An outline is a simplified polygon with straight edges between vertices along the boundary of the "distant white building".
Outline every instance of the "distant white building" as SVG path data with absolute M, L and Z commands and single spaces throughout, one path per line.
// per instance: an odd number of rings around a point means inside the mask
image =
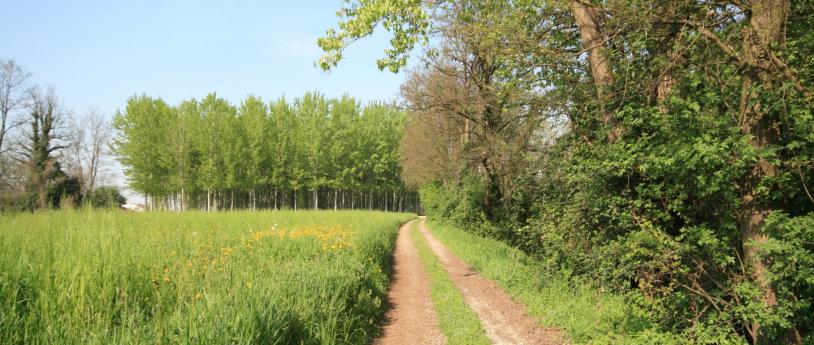
M 142 212 L 146 210 L 146 208 L 144 204 L 137 204 L 127 203 L 122 205 L 122 208 L 126 210 L 131 211 Z

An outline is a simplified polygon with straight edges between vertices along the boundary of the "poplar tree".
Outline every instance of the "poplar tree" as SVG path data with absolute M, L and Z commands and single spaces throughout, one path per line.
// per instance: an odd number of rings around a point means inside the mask
M 145 207 L 152 207 L 148 198 L 161 198 L 169 192 L 169 177 L 171 173 L 171 158 L 168 131 L 174 110 L 161 99 L 154 99 L 145 95 L 131 97 L 128 101 L 124 110 L 115 112 L 113 126 L 117 132 L 117 136 L 113 142 L 113 146 L 123 166 L 131 188 L 140 193 L 144 194 Z

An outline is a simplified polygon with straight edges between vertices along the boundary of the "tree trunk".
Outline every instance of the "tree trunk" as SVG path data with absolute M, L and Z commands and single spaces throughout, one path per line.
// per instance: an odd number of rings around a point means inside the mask
M 609 91 L 610 87 L 614 82 L 614 76 L 611 67 L 609 58 L 604 49 L 604 36 L 601 32 L 599 22 L 601 13 L 590 3 L 590 0 L 570 0 L 570 9 L 580 33 L 583 49 L 588 52 L 588 60 L 590 65 L 591 73 L 595 83 L 597 97 L 603 116 L 603 124 L 609 127 L 608 140 L 612 142 L 616 141 L 620 135 L 618 125 L 612 113 L 606 109 L 606 103 L 610 102 Z
M 760 96 L 756 90 L 772 90 L 775 86 L 772 77 L 772 62 L 770 56 L 770 45 L 780 45 L 783 40 L 782 32 L 789 8 L 789 0 L 759 0 L 752 2 L 750 26 L 743 34 L 743 56 L 752 67 L 745 73 L 743 81 L 741 105 L 742 119 L 739 127 L 743 134 L 750 136 L 750 144 L 759 149 L 767 148 L 777 143 L 778 120 L 772 117 L 760 103 Z M 770 239 L 761 230 L 766 217 L 775 210 L 770 201 L 762 200 L 758 187 L 763 179 L 777 175 L 777 168 L 766 159 L 760 159 L 747 177 L 747 181 L 741 187 L 742 207 L 738 219 L 744 256 L 747 263 L 751 265 L 751 277 L 760 289 L 762 302 L 769 308 L 775 308 L 777 304 L 777 294 L 768 277 L 768 261 L 759 257 L 760 248 Z M 771 342 L 758 321 L 753 321 L 749 328 L 756 344 L 767 344 Z M 788 330 L 790 343 L 800 343 L 798 332 L 793 328 Z
M 657 100 L 658 108 L 661 113 L 666 113 L 667 111 L 666 103 L 667 97 L 670 93 L 672 89 L 675 84 L 675 80 L 670 70 L 668 70 L 660 77 L 658 86 L 657 87 Z

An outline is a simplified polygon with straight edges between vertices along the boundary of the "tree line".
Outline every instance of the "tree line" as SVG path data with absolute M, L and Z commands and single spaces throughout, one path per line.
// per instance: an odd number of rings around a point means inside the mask
M 396 211 L 418 211 L 418 194 L 401 182 L 401 168 L 399 150 L 405 119 L 403 112 L 390 105 L 376 102 L 363 106 L 353 97 L 327 98 L 318 93 L 308 93 L 290 102 L 283 98 L 267 103 L 257 96 L 248 96 L 236 106 L 212 93 L 201 99 L 187 99 L 172 107 L 161 99 L 144 95 L 131 97 L 124 108 L 115 114 L 113 124 L 116 134 L 113 145 L 132 189 L 144 195 L 144 203 L 148 208 L 181 210 L 196 209 L 207 210 L 277 208 L 306 209 L 374 209 Z
M 655 325 L 644 338 L 665 343 L 810 343 L 814 337 L 814 293 L 811 288 L 814 263 L 814 120 L 811 103 L 814 92 L 814 7 L 810 1 L 770 0 L 735 1 L 593 0 L 470 1 L 454 0 L 428 2 L 375 0 L 349 2 L 341 11 L 340 25 L 317 42 L 326 53 L 317 63 L 325 69 L 335 67 L 347 45 L 372 33 L 379 24 L 395 36 L 377 67 L 397 71 L 404 67 L 414 47 L 424 46 L 420 65 L 411 71 L 401 90 L 409 115 L 402 153 L 407 182 L 419 187 L 428 216 L 449 220 L 483 235 L 500 238 L 541 259 L 545 272 L 623 294 Z
M 83 206 L 100 207 L 117 207 L 126 201 L 118 189 L 111 185 L 111 177 L 108 168 L 110 164 L 110 154 L 108 147 L 110 136 L 109 122 L 97 110 L 91 109 L 84 115 L 78 116 L 62 105 L 53 87 L 43 88 L 30 83 L 31 74 L 21 65 L 12 59 L 0 59 L 0 211 L 13 211 Z

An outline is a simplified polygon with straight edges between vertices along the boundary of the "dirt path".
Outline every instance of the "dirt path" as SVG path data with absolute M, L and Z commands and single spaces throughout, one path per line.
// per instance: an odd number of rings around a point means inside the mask
M 563 344 L 561 338 L 557 330 L 541 328 L 535 319 L 528 317 L 525 313 L 525 307 L 515 302 L 495 283 L 482 277 L 464 262 L 455 256 L 439 241 L 429 232 L 422 218 L 420 225 L 420 230 L 432 250 L 442 263 L 454 283 L 461 292 L 470 308 L 474 310 L 492 343 L 497 344 Z
M 410 229 L 412 222 L 402 225 L 397 238 L 394 257 L 394 271 L 391 284 L 388 293 L 388 298 L 391 308 L 386 314 L 386 324 L 384 328 L 384 335 L 375 343 L 384 345 L 395 344 L 446 344 L 446 339 L 439 329 L 435 312 L 430 295 L 430 279 L 425 270 L 417 250 L 410 236 Z

